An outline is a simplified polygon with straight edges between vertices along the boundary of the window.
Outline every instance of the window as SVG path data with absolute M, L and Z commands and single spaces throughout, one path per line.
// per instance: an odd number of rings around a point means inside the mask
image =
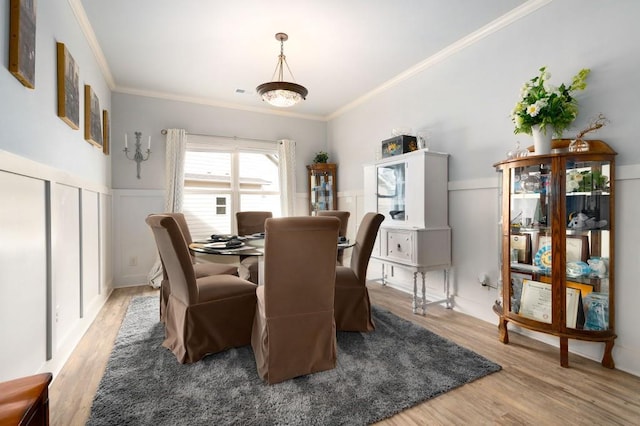
M 237 141 L 231 142 L 210 137 L 190 136 L 185 154 L 183 211 L 188 222 L 194 240 L 208 238 L 213 234 L 232 234 L 236 231 L 235 216 L 236 211 L 255 211 L 259 210 L 272 211 L 274 218 L 281 215 L 280 198 L 279 165 L 276 144 Z

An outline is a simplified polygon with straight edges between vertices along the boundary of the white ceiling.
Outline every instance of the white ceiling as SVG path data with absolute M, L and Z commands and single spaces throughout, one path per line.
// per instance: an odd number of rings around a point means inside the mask
M 284 43 L 284 52 L 297 83 L 304 85 L 310 91 L 306 101 L 285 110 L 295 115 L 326 119 L 373 92 L 399 79 L 401 74 L 414 69 L 461 40 L 470 40 L 497 22 L 508 22 L 525 0 L 211 0 L 70 0 L 77 16 L 86 13 L 85 32 L 89 37 L 107 79 L 116 91 L 253 110 L 282 111 L 261 101 L 254 88 L 272 79 L 280 47 L 274 33 L 286 32 L 290 39 Z M 244 94 L 235 93 L 237 89 L 246 90 Z

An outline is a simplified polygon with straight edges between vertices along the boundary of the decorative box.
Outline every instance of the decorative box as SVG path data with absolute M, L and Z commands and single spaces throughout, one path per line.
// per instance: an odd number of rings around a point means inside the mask
M 396 155 L 398 155 L 417 150 L 418 148 L 417 140 L 415 136 L 401 135 L 382 141 L 382 157 L 384 158 Z

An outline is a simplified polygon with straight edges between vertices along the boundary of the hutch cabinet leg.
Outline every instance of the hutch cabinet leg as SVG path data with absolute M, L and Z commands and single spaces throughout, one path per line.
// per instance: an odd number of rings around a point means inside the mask
M 426 274 L 425 272 L 421 272 L 422 284 L 422 296 L 421 300 L 422 306 L 422 315 L 426 315 L 426 282 L 425 278 Z
M 615 368 L 615 364 L 612 355 L 612 351 L 614 344 L 614 340 L 610 340 L 605 342 L 605 348 L 603 358 L 601 362 L 601 363 L 604 367 L 612 369 Z
M 385 264 L 383 263 L 381 264 L 382 272 L 382 283 L 381 281 L 382 286 L 386 286 L 386 281 L 385 268 Z
M 566 337 L 560 337 L 560 363 L 562 367 L 567 367 L 569 366 L 568 359 L 568 338 Z
M 412 305 L 413 313 L 415 314 L 417 313 L 418 305 L 417 284 L 417 273 L 413 273 L 413 296 Z
M 444 288 L 446 300 L 445 305 L 447 309 L 451 309 L 452 307 L 450 292 L 449 271 L 448 269 L 444 269 Z
M 508 332 L 507 325 L 507 321 L 501 318 L 498 325 L 499 333 L 499 339 L 501 343 L 508 344 L 509 342 Z

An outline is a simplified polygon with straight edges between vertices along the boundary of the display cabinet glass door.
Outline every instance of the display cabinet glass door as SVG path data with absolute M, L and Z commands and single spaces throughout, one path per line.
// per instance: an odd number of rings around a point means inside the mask
M 379 166 L 377 166 L 377 211 L 385 215 L 386 218 L 395 221 L 404 222 L 405 218 L 405 192 L 406 162 L 399 163 Z
M 607 161 L 586 161 L 584 162 L 567 162 L 566 175 L 566 276 L 567 296 L 573 293 L 580 301 L 576 320 L 569 324 L 569 313 L 575 313 L 568 308 L 567 327 L 596 331 L 606 331 L 612 328 L 610 317 L 612 313 L 610 308 L 609 263 L 611 247 L 611 164 Z
M 553 206 L 551 201 L 549 180 L 550 164 L 535 164 L 510 169 L 510 202 L 508 251 L 510 266 L 510 290 L 509 311 L 524 317 L 547 323 L 552 323 L 551 294 L 551 286 L 538 280 L 543 276 L 551 277 L 551 246 L 541 242 L 550 241 L 551 229 L 549 222 Z
M 337 166 L 332 163 L 321 163 L 307 166 L 309 183 L 309 204 L 310 214 L 314 216 L 317 211 L 326 210 L 333 210 L 337 209 L 337 178 L 336 174 Z

